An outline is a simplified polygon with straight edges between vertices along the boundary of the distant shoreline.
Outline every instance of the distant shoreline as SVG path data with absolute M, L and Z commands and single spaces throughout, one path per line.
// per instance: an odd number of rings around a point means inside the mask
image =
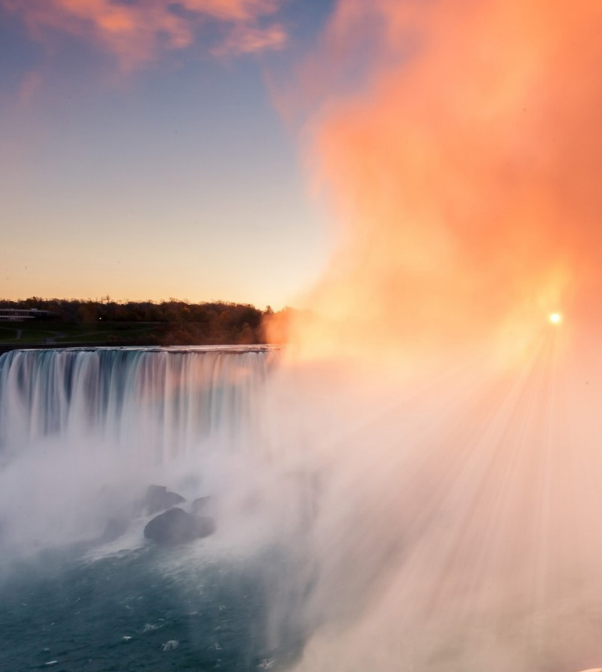
M 0 301 L 0 354 L 16 349 L 78 347 L 149 347 L 235 345 L 248 346 L 286 340 L 286 332 L 293 309 L 287 308 L 275 313 L 269 306 L 263 311 L 251 305 L 217 302 L 194 304 L 176 300 L 161 303 L 145 302 L 131 302 L 64 300 L 45 300 L 32 298 L 24 301 Z

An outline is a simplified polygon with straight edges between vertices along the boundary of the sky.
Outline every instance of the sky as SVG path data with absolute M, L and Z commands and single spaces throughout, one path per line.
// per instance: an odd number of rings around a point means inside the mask
M 549 333 L 551 313 L 564 314 L 562 333 L 597 333 L 602 325 L 602 128 L 601 124 L 602 3 L 589 0 L 339 0 L 321 35 L 320 46 L 309 57 L 300 91 L 318 91 L 310 113 L 312 176 L 327 191 L 329 222 L 335 221 L 342 231 L 327 267 L 307 299 L 316 321 L 303 317 L 301 340 L 304 346 L 327 354 L 347 348 L 354 357 L 373 353 L 388 366 L 393 356 L 422 362 L 422 352 L 437 358 L 457 348 L 495 342 L 499 356 L 522 351 L 525 343 Z
M 407 351 L 413 343 L 446 348 L 451 341 L 538 330 L 554 312 L 602 325 L 599 297 L 602 292 L 602 133 L 599 121 L 602 97 L 600 76 L 602 4 L 586 0 L 33 0 L 0 0 L 0 192 L 2 236 L 1 297 L 31 297 L 219 300 L 250 302 L 260 307 L 309 306 L 318 321 L 300 326 L 302 342 L 339 350 L 341 342 L 364 351 L 366 343 Z
M 182 299 L 193 301 L 223 300 L 284 307 L 319 276 L 327 262 L 329 245 L 322 213 L 305 175 L 299 142 L 299 129 L 280 110 L 278 101 L 299 54 L 310 50 L 333 6 L 325 0 L 184 0 L 179 3 L 155 0 L 0 0 L 0 186 L 2 255 L 0 298 L 15 299 L 37 296 L 45 298 Z

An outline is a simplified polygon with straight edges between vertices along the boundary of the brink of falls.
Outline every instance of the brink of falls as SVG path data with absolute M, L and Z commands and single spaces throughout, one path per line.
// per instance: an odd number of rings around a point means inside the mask
M 25 449 L 33 440 L 54 436 L 65 438 L 92 435 L 120 446 L 140 445 L 160 462 L 200 448 L 208 440 L 220 436 L 232 451 L 247 441 L 259 416 L 257 409 L 268 373 L 278 357 L 278 352 L 268 347 L 244 348 L 215 348 L 161 349 L 115 349 L 15 350 L 0 357 L 0 454 Z

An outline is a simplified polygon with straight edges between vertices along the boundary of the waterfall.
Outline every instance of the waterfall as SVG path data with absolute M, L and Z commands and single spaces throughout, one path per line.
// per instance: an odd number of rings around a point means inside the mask
M 254 424 L 261 415 L 256 412 L 266 378 L 278 357 L 278 351 L 268 346 L 251 347 L 159 348 L 113 348 L 34 350 L 16 350 L 0 356 L 0 452 L 5 454 L 25 449 L 32 441 L 52 436 L 69 438 L 94 435 L 118 446 L 138 446 L 153 452 L 159 462 L 199 448 L 221 436 L 229 449 L 235 450 L 248 442 Z

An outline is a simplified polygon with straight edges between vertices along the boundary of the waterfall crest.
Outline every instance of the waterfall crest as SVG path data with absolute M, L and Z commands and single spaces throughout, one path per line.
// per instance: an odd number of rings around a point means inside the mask
M 278 350 L 267 346 L 250 347 L 158 348 L 124 348 L 15 350 L 0 357 L 0 452 L 24 450 L 31 441 L 53 435 L 75 437 L 91 433 L 118 445 L 134 444 L 153 450 L 159 461 L 197 449 L 209 438 L 223 435 L 230 449 L 240 448 L 245 437 L 240 435 L 243 425 L 247 432 L 258 416 L 254 411 L 262 396 L 260 392 L 271 368 L 278 359 Z

